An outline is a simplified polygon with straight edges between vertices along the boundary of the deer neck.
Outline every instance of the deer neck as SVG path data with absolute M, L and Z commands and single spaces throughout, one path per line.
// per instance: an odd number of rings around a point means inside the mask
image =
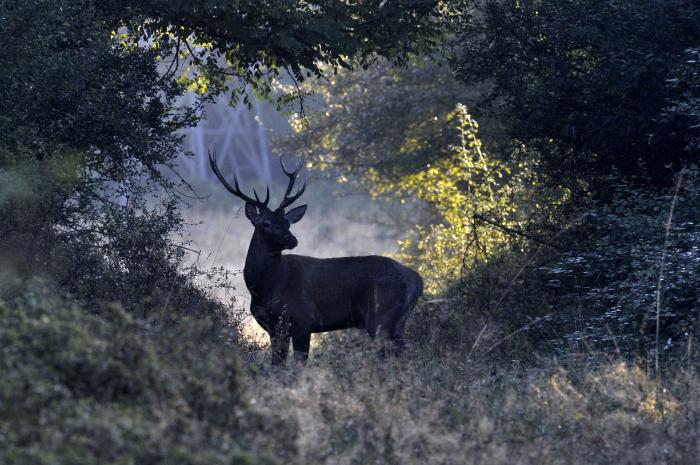
M 277 250 L 268 243 L 260 232 L 256 229 L 251 240 L 248 251 L 244 268 L 244 279 L 247 287 L 253 297 L 257 297 L 263 299 L 270 294 L 281 273 L 281 251 Z

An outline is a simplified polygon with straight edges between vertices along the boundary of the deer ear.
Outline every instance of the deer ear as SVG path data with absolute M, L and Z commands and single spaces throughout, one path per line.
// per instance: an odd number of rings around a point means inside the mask
M 302 219 L 306 211 L 308 205 L 303 205 L 295 208 L 291 210 L 284 215 L 287 220 L 292 224 L 296 223 Z
M 256 222 L 255 221 L 258 216 L 258 212 L 257 209 L 253 203 L 247 202 L 245 206 L 245 213 L 246 217 L 252 222 Z

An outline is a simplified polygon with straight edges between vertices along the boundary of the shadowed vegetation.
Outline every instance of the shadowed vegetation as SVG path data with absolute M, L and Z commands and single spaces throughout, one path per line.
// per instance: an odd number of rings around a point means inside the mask
M 700 336 L 700 262 L 698 152 L 700 9 L 690 0 L 597 1 L 407 0 L 340 2 L 254 1 L 127 1 L 8 0 L 0 3 L 0 56 L 7 78 L 0 90 L 0 381 L 0 462 L 10 464 L 513 464 L 684 464 L 696 462 L 700 438 L 700 387 L 697 343 Z M 271 367 L 268 346 L 247 335 L 243 320 L 249 310 L 215 297 L 218 291 L 231 291 L 230 270 L 196 267 L 181 210 L 198 197 L 177 174 L 183 130 L 199 122 L 206 104 L 223 93 L 235 104 L 262 97 L 290 111 L 293 134 L 275 141 L 275 150 L 307 156 L 307 167 L 340 191 L 370 194 L 386 218 L 384 236 L 400 238 L 396 259 L 419 270 L 427 286 L 406 327 L 404 357 L 378 357 L 376 344 L 360 331 L 333 332 L 314 339 L 309 364 Z M 356 215 L 368 216 L 363 199 L 350 204 Z M 338 232 L 319 223 L 340 242 L 354 230 Z M 192 107 L 178 104 L 188 92 L 195 96 Z M 330 207 L 320 217 L 343 214 Z

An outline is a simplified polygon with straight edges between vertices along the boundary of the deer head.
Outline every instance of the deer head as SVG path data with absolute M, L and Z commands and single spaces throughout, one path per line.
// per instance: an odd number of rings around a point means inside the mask
M 280 163 L 283 171 L 289 179 L 283 200 L 275 210 L 271 210 L 268 206 L 270 196 L 269 185 L 266 189 L 266 196 L 264 201 L 260 200 L 254 189 L 254 199 L 244 194 L 240 189 L 237 178 L 234 173 L 233 180 L 233 186 L 231 186 L 221 173 L 216 162 L 216 157 L 210 150 L 209 159 L 212 169 L 224 187 L 235 196 L 245 201 L 245 214 L 255 228 L 261 234 L 271 251 L 291 250 L 296 247 L 298 242 L 290 230 L 291 225 L 301 220 L 307 210 L 307 205 L 302 205 L 285 212 L 285 208 L 291 206 L 304 192 L 306 188 L 306 182 L 298 189 L 295 194 L 291 195 L 298 176 L 304 165 L 303 159 L 299 164 L 297 168 L 289 171 L 280 157 Z

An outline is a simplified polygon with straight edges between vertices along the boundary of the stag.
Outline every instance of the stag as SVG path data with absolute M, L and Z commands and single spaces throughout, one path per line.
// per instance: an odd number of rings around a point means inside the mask
M 286 211 L 306 190 L 306 182 L 292 194 L 296 182 L 304 164 L 303 160 L 295 169 L 289 170 L 280 158 L 281 169 L 288 178 L 288 184 L 280 205 L 274 210 L 268 207 L 271 192 L 267 186 L 265 198 L 262 202 L 254 189 L 254 199 L 242 193 L 235 173 L 232 186 L 220 172 L 215 155 L 209 152 L 211 168 L 225 188 L 235 196 L 245 201 L 245 214 L 254 227 L 244 267 L 244 279 L 251 296 L 250 313 L 270 337 L 273 364 L 278 365 L 286 361 L 291 337 L 295 359 L 304 363 L 308 357 L 311 333 L 364 327 L 372 338 L 379 337 L 391 342 L 391 351 L 398 356 L 404 348 L 403 330 L 410 312 L 423 292 L 423 281 L 418 273 L 387 257 L 377 256 L 346 257 L 322 259 L 305 256 L 281 253 L 296 248 L 298 241 L 290 230 L 290 225 L 300 221 L 307 210 L 307 205 L 301 205 Z

